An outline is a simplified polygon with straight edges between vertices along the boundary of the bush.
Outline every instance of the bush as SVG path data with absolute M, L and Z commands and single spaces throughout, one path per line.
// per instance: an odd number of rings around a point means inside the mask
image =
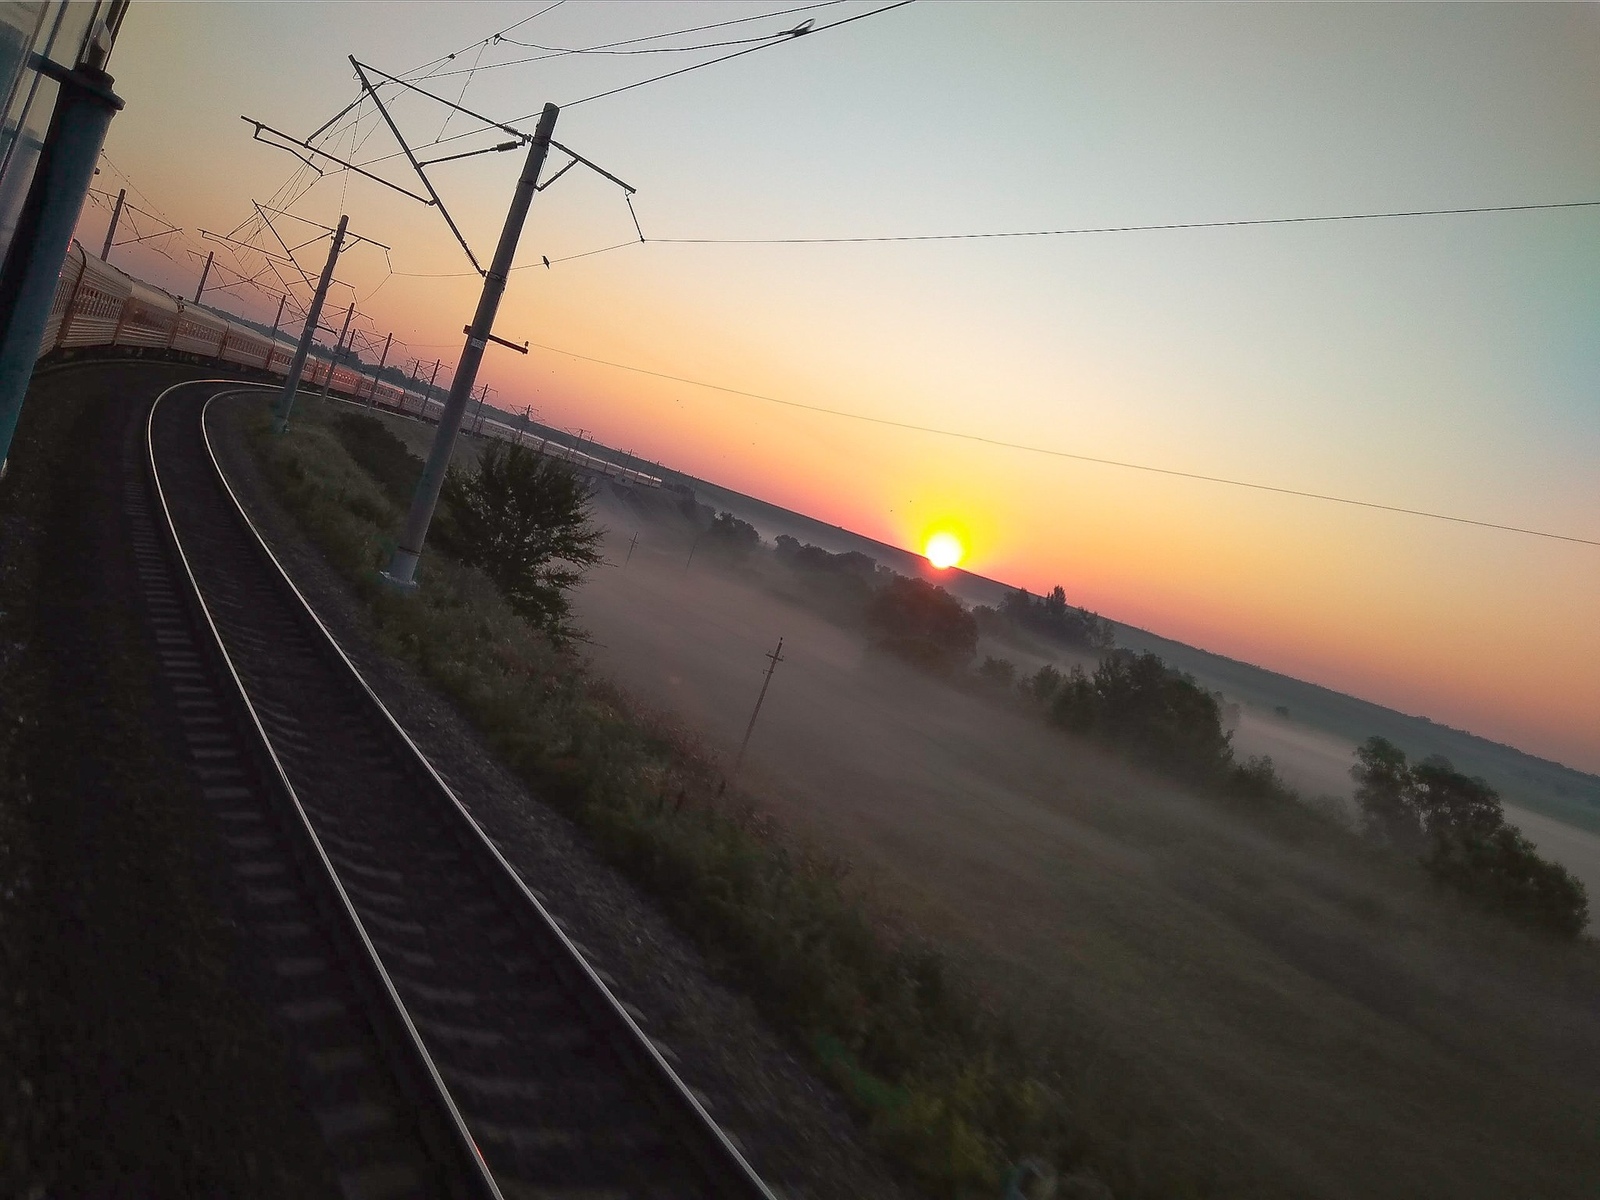
M 1010 689 L 1016 681 L 1016 665 L 1008 660 L 987 656 L 977 672 L 980 680 L 987 684 L 1003 689 Z
M 1352 770 L 1366 834 L 1410 856 L 1418 857 L 1434 877 L 1515 920 L 1561 937 L 1577 937 L 1587 923 L 1588 905 L 1585 886 L 1559 865 L 1543 859 L 1519 829 L 1505 823 L 1498 793 L 1483 780 L 1457 772 L 1449 760 L 1436 756 L 1409 767 L 1403 750 L 1375 735 L 1358 748 Z
M 559 643 L 584 636 L 570 622 L 569 589 L 581 581 L 584 570 L 602 560 L 598 545 L 603 533 L 590 524 L 589 496 L 584 484 L 568 464 L 504 442 L 492 442 L 482 455 L 478 472 L 470 475 L 452 466 L 440 495 L 449 509 L 440 529 L 441 540 L 464 564 L 481 569 L 492 579 L 514 611 Z
M 1049 704 L 1062 684 L 1064 678 L 1061 672 L 1053 665 L 1045 664 L 1033 675 L 1019 683 L 1019 687 L 1025 696 L 1041 704 Z
M 1114 628 L 1110 622 L 1083 608 L 1068 605 L 1063 587 L 1058 585 L 1046 596 L 1036 599 L 1025 588 L 1006 594 L 995 612 L 1019 626 L 1061 643 L 1089 649 L 1106 650 L 1114 646 Z
M 922 580 L 895 575 L 869 602 L 866 617 L 873 644 L 911 663 L 939 673 L 948 673 L 968 663 L 976 652 L 978 633 L 976 621 L 958 600 L 942 588 Z
M 1114 650 L 1103 659 L 1090 681 L 1078 672 L 1053 702 L 1052 717 L 1074 732 L 1089 733 L 1110 744 L 1135 753 L 1167 773 L 1192 783 L 1215 784 L 1226 774 L 1232 759 L 1230 736 L 1222 730 L 1220 707 L 1215 698 L 1188 676 L 1168 668 L 1156 654 Z
M 340 441 L 350 455 L 373 479 L 392 502 L 403 509 L 409 504 L 421 475 L 423 461 L 409 451 L 403 442 L 378 418 L 360 413 L 345 412 L 338 415 L 332 423 Z
M 759 533 L 754 526 L 739 519 L 729 512 L 724 511 L 717 515 L 702 536 L 707 553 L 726 561 L 739 563 L 746 561 L 761 544 Z

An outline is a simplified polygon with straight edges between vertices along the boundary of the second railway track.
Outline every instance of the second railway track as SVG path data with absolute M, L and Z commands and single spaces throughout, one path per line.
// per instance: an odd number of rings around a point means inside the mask
M 213 636 L 218 673 L 239 692 L 232 706 L 240 737 L 258 740 L 251 756 L 258 786 L 277 791 L 283 837 L 299 839 L 303 872 L 324 872 L 325 920 L 347 923 L 329 943 L 347 947 L 344 964 L 304 963 L 304 970 L 342 969 L 356 974 L 404 1091 L 418 1107 L 415 1126 L 436 1131 L 429 1154 L 445 1192 L 555 1200 L 670 1200 L 774 1197 L 558 927 L 366 684 L 278 565 L 221 476 L 204 429 L 204 410 L 213 396 L 240 386 L 199 381 L 170 388 L 155 401 L 146 430 L 157 523 L 165 521 L 201 639 Z

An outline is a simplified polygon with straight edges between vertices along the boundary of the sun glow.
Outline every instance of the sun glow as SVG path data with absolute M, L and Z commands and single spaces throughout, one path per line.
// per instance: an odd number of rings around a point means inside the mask
M 964 548 L 956 536 L 948 532 L 939 532 L 930 537 L 926 546 L 925 554 L 929 562 L 935 567 L 941 569 L 952 567 L 959 563 L 964 555 Z

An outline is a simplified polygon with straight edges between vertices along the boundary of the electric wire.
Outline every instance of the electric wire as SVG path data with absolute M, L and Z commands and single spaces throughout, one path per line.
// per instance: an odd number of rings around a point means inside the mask
M 791 35 L 775 41 L 768 41 L 708 60 L 632 83 L 613 88 L 566 103 L 563 107 L 569 109 L 578 105 L 619 94 L 776 46 L 790 43 L 804 36 L 809 36 L 882 14 L 915 3 L 917 0 L 894 0 L 894 2 L 875 9 L 823 25 L 801 31 L 791 31 Z
M 775 397 L 594 357 L 540 343 L 529 343 L 535 348 L 591 363 L 798 410 L 912 432 L 975 443 L 1010 450 L 1166 476 L 1446 522 L 1600 548 L 1599 540 L 1354 498 L 1115 459 L 1016 442 L 963 431 L 947 429 Z
M 781 245 L 895 243 L 1007 239 L 1143 232 L 1362 221 L 1414 217 L 1431 217 L 1600 207 L 1600 200 L 1572 201 L 1302 216 L 1067 228 L 1036 230 L 904 235 L 757 238 L 702 238 L 648 237 L 650 243 L 713 245 Z
M 543 47 L 509 38 L 500 39 L 514 45 L 540 49 L 548 52 L 535 56 L 493 64 L 483 69 L 487 70 L 515 66 L 575 54 L 639 53 L 658 52 L 653 50 L 619 51 L 615 47 L 634 46 L 641 42 L 663 40 L 688 34 L 761 20 L 765 20 L 838 5 L 846 0 L 820 0 L 820 2 L 657 34 L 647 35 L 588 47 L 562 48 Z M 672 50 L 685 51 L 710 48 L 731 43 L 712 43 L 688 47 L 666 48 Z M 431 77 L 439 79 L 462 71 L 440 73 Z

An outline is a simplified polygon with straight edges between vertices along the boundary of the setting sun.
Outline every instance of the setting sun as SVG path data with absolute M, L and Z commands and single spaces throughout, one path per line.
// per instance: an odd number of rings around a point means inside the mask
M 964 548 L 955 535 L 947 532 L 941 532 L 933 535 L 928 541 L 925 552 L 928 560 L 934 567 L 941 569 L 952 567 L 960 562 L 964 554 Z

